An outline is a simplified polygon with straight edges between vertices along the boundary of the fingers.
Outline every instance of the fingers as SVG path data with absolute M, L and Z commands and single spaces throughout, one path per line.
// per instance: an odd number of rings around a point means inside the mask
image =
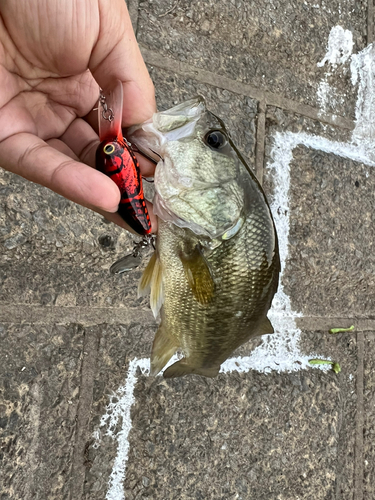
M 28 134 L 18 134 L 7 139 L 0 144 L 0 163 L 4 168 L 29 180 L 47 187 L 57 193 L 76 203 L 91 209 L 99 213 L 126 230 L 131 231 L 129 227 L 117 213 L 118 206 L 120 199 L 120 193 L 116 185 L 110 178 L 90 167 L 74 159 L 77 155 L 65 142 L 53 139 L 48 144 L 35 136 Z M 153 213 L 151 203 L 146 201 L 152 225 L 152 232 L 157 232 L 157 220 Z
M 138 46 L 133 30 L 125 2 L 121 0 L 100 0 L 100 35 L 90 58 L 89 67 L 95 79 L 103 89 L 110 87 L 114 79 L 118 79 L 123 83 L 124 101 L 122 123 L 124 127 L 143 122 L 152 116 L 156 109 L 154 88 Z
M 65 143 L 58 139 L 51 139 L 46 141 L 47 144 L 58 151 L 64 154 L 70 158 L 76 161 L 79 161 L 79 159 L 75 154 Z
M 95 168 L 95 162 L 96 150 L 99 144 L 99 137 L 92 128 L 85 120 L 77 118 L 71 124 L 60 138 L 74 153 L 82 162 L 94 168 Z
M 77 203 L 87 207 L 108 212 L 117 212 L 120 196 L 118 188 L 108 177 L 84 164 L 76 161 L 59 150 L 60 144 L 55 142 L 53 147 L 34 135 L 25 133 L 21 133 L 8 138 L 0 143 L 0 164 L 5 168 L 27 179 L 45 186 L 65 197 Z

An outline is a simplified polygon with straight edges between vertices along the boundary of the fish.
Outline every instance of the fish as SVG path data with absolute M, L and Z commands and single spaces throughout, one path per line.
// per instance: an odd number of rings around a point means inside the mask
M 123 91 L 121 82 L 117 79 L 113 87 L 101 92 L 99 103 L 99 135 L 100 143 L 96 151 L 96 169 L 110 177 L 120 190 L 121 197 L 118 209 L 118 213 L 127 224 L 137 233 L 141 235 L 147 235 L 151 233 L 151 222 L 145 200 L 141 175 L 138 160 L 129 142 L 124 138 L 121 127 L 123 100 Z
M 168 110 L 155 113 L 150 121 L 127 130 L 129 140 L 145 155 L 157 161 L 154 179 L 155 195 L 153 201 L 154 212 L 158 218 L 158 229 L 155 250 L 141 277 L 138 289 L 139 297 L 150 292 L 150 305 L 155 317 L 161 320 L 151 350 L 150 375 L 155 375 L 164 369 L 174 354 L 180 353 L 183 357 L 163 371 L 165 379 L 193 374 L 216 378 L 222 364 L 234 350 L 255 336 L 274 333 L 274 329 L 267 315 L 278 286 L 280 267 L 278 239 L 270 208 L 261 186 L 235 146 L 223 122 L 208 110 L 203 97 L 198 96 Z

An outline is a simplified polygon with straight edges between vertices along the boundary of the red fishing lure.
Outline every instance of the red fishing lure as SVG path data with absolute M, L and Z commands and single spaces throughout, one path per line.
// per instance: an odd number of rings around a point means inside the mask
M 122 108 L 122 83 L 118 81 L 112 90 L 101 94 L 99 105 L 99 137 L 101 142 L 96 151 L 96 168 L 111 178 L 119 188 L 121 196 L 118 213 L 131 228 L 139 234 L 146 235 L 151 232 L 151 223 L 143 193 L 142 178 L 140 173 L 139 164 L 130 144 L 123 137 L 121 128 Z

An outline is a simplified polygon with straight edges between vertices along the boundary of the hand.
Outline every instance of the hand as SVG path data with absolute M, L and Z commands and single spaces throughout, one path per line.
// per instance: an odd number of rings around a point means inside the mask
M 136 41 L 124 0 L 16 0 L 1 0 L 0 9 L 0 165 L 8 170 L 47 187 L 73 201 L 96 211 L 123 227 L 129 229 L 116 213 L 120 197 L 119 190 L 112 180 L 90 167 L 95 167 L 95 153 L 99 140 L 95 130 L 97 113 L 90 113 L 97 103 L 100 87 L 106 89 L 114 79 L 122 80 L 124 96 L 123 126 L 130 126 L 150 118 L 155 110 L 154 89 Z M 142 175 L 153 175 L 154 165 L 140 157 Z M 156 219 L 150 212 L 154 232 L 156 229 Z

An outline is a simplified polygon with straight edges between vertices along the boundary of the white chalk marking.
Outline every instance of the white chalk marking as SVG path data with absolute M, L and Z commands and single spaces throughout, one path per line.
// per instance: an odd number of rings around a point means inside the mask
M 332 109 L 337 105 L 338 101 L 343 102 L 343 97 L 336 96 L 336 89 L 328 84 L 328 77 L 332 74 L 332 70 L 336 69 L 338 65 L 344 65 L 349 59 L 352 53 L 353 47 L 353 35 L 349 30 L 345 30 L 340 26 L 336 26 L 331 29 L 327 48 L 327 52 L 323 60 L 317 63 L 317 67 L 323 67 L 327 62 L 329 66 L 324 76 L 319 85 L 317 93 L 317 99 L 323 114 L 327 112 L 328 108 Z
M 246 372 L 253 369 L 261 372 L 278 371 L 294 371 L 308 367 L 308 359 L 320 356 L 314 353 L 307 356 L 300 352 L 299 343 L 301 332 L 294 319 L 302 315 L 292 310 L 289 296 L 285 294 L 282 283 L 282 278 L 288 253 L 288 244 L 290 225 L 289 191 L 290 187 L 290 165 L 293 158 L 293 150 L 300 145 L 313 149 L 329 153 L 371 166 L 375 166 L 374 127 L 371 122 L 375 105 L 374 72 L 374 49 L 371 45 L 353 57 L 351 67 L 353 78 L 353 84 L 359 83 L 359 88 L 356 112 L 356 124 L 351 143 L 332 141 L 320 136 L 314 136 L 304 133 L 276 133 L 271 154 L 272 163 L 267 167 L 273 171 L 273 176 L 276 188 L 271 206 L 279 237 L 280 255 L 282 266 L 280 281 L 280 287 L 274 299 L 272 308 L 268 314 L 274 326 L 276 334 L 263 336 L 264 342 L 248 356 L 228 359 L 221 367 L 221 373 Z M 101 428 L 106 427 L 105 434 L 117 440 L 117 453 L 110 478 L 106 500 L 125 500 L 124 485 L 129 449 L 129 435 L 132 425 L 130 413 L 134 400 L 134 389 L 137 382 L 137 373 L 138 367 L 143 375 L 149 374 L 149 358 L 134 359 L 130 362 L 125 385 L 120 387 L 111 397 L 105 413 L 102 417 L 99 428 L 94 431 L 95 447 L 100 447 Z M 325 59 L 333 65 L 350 56 L 352 46 L 349 42 L 345 45 L 346 49 L 340 56 L 334 55 L 330 47 Z M 113 434 L 121 418 L 122 426 L 120 433 Z M 314 368 L 327 370 L 331 367 L 322 365 Z M 167 366 L 178 358 L 174 357 Z M 340 34 L 340 30 L 336 28 L 335 33 Z M 349 35 L 345 34 L 346 40 L 350 39 Z
M 323 60 L 318 63 L 318 67 L 322 67 L 326 62 L 330 64 L 334 67 L 338 65 L 345 64 L 351 56 L 354 44 L 352 32 L 348 30 L 344 30 L 341 26 L 336 26 L 331 29 L 328 42 L 327 52 Z
M 106 412 L 102 417 L 100 423 L 100 427 L 107 426 L 106 434 L 117 440 L 117 453 L 109 480 L 109 489 L 106 496 L 106 500 L 122 500 L 125 498 L 123 484 L 125 477 L 125 469 L 129 451 L 129 440 L 128 438 L 132 425 L 130 413 L 134 400 L 134 390 L 137 379 L 136 373 L 139 368 L 143 374 L 149 373 L 149 359 L 139 359 L 135 358 L 130 362 L 125 386 L 121 386 L 116 393 L 110 396 L 110 401 L 107 407 Z M 120 417 L 122 421 L 122 425 L 121 429 L 115 437 L 114 432 Z M 99 447 L 100 431 L 97 430 L 95 435 L 96 441 L 96 447 Z M 115 397 L 118 401 L 112 402 Z
M 356 125 L 352 137 L 352 141 L 362 147 L 370 158 L 375 162 L 375 152 L 374 148 L 375 134 L 375 63 L 375 46 L 371 44 L 359 53 L 352 56 L 351 63 L 352 81 L 353 85 L 358 84 L 358 97 L 356 105 Z

